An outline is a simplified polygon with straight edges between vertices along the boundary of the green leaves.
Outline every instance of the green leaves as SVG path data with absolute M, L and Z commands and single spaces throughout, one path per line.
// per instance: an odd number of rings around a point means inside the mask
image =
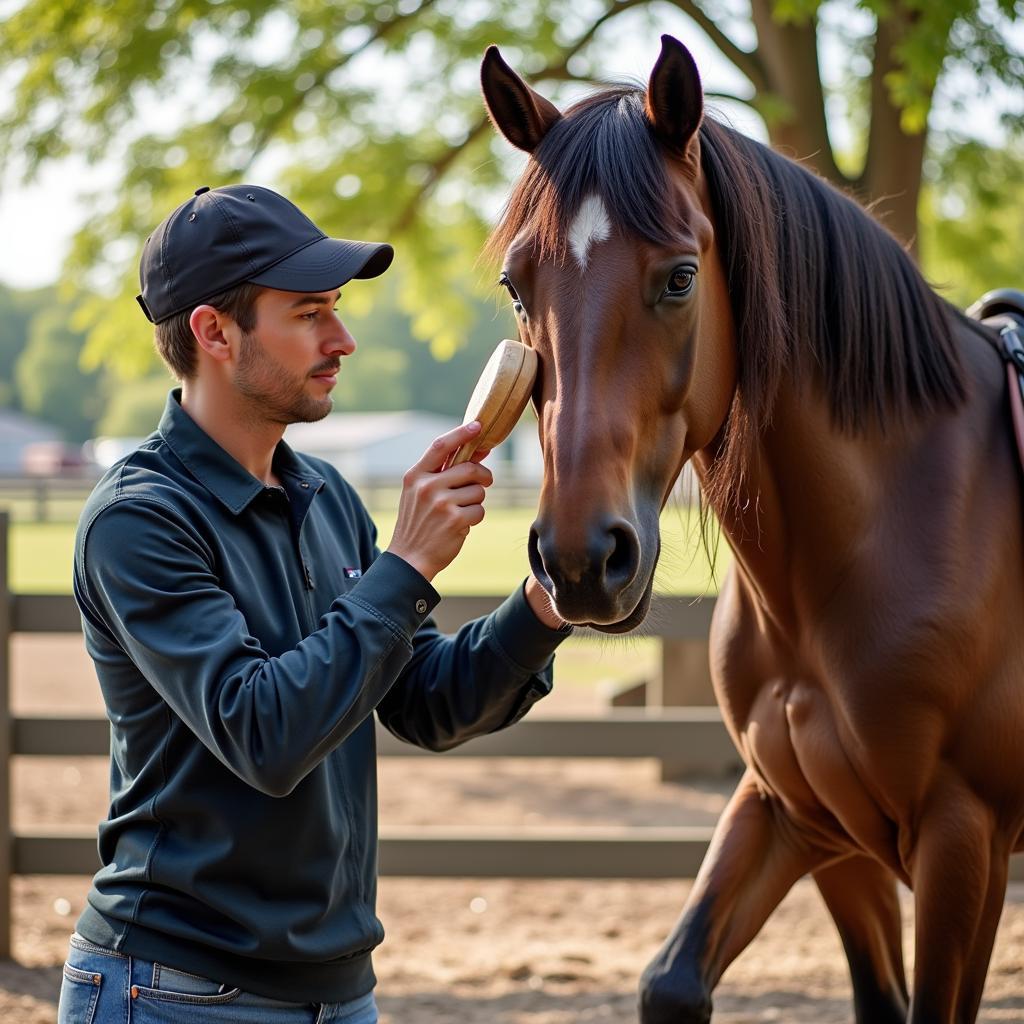
M 68 311 L 50 300 L 32 320 L 27 343 L 16 364 L 15 377 L 22 409 L 29 413 L 56 425 L 62 429 L 66 440 L 82 442 L 90 436 L 92 426 L 102 407 L 102 396 L 95 387 L 95 374 L 85 373 L 78 368 L 77 357 L 82 340 L 68 325 Z
M 278 186 L 333 235 L 389 239 L 396 247 L 396 299 L 436 358 L 452 358 L 479 323 L 481 303 L 490 293 L 490 274 L 475 261 L 521 157 L 495 138 L 483 115 L 477 68 L 486 45 L 497 41 L 515 66 L 557 100 L 564 83 L 605 69 L 629 11 L 637 29 L 648 14 L 652 57 L 666 9 L 650 0 L 373 0 L 332 5 L 313 0 L 88 0 L 77 4 L 28 0 L 0 23 L 0 46 L 7 57 L 11 99 L 0 115 L 0 163 L 23 165 L 27 174 L 71 151 L 124 166 L 120 188 L 90 198 L 92 215 L 73 245 L 63 276 L 76 294 L 75 328 L 87 331 L 84 366 L 110 366 L 119 376 L 149 374 L 157 366 L 149 326 L 135 307 L 137 258 L 146 233 L 199 186 L 253 180 Z M 884 83 L 905 135 L 927 131 L 936 84 L 948 67 L 967 69 L 987 82 L 1021 85 L 1024 61 L 1005 41 L 1004 22 L 1023 12 L 1020 0 L 857 0 L 855 7 L 894 30 Z M 770 59 L 765 38 L 754 51 L 736 45 L 729 36 L 749 15 L 744 5 L 674 0 L 667 11 L 687 14 L 740 70 L 765 86 L 751 100 L 772 131 L 784 126 L 786 144 L 810 154 L 822 147 L 796 97 L 813 94 L 797 81 L 780 81 L 796 67 L 816 68 L 816 53 Z M 871 120 L 869 80 L 874 40 L 861 38 L 854 82 L 839 86 L 855 133 L 866 138 Z M 761 0 L 779 24 L 815 25 L 838 0 Z M 852 182 L 865 146 L 855 137 L 843 166 Z M 814 32 L 787 33 L 794 45 L 815 47 Z M 368 306 L 380 293 L 369 286 L 352 300 Z
M 816 16 L 821 4 L 821 0 L 776 0 L 773 6 L 773 12 L 775 19 L 781 23 L 803 24 L 811 20 Z
M 964 308 L 988 290 L 998 287 L 1020 287 L 1020 240 L 1024 235 L 1024 146 L 1020 142 L 1002 151 L 971 140 L 942 149 L 926 166 L 928 181 L 921 208 L 922 251 L 931 281 L 954 303 Z

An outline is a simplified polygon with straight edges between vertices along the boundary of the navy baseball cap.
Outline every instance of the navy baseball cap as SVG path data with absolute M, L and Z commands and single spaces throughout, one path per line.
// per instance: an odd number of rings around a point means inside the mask
M 335 289 L 355 278 L 373 278 L 383 273 L 392 262 L 394 251 L 389 244 L 329 238 L 292 203 L 271 189 L 241 184 L 215 188 L 203 187 L 165 219 L 145 242 L 140 263 L 141 294 L 136 298 L 146 316 L 152 323 L 160 323 L 240 284 L 251 283 L 281 290 L 314 293 Z

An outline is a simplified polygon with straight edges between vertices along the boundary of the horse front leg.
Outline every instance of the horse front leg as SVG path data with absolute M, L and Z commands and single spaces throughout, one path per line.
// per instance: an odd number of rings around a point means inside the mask
M 966 784 L 956 779 L 933 793 L 921 816 L 911 862 L 916 908 L 915 965 L 909 1024 L 972 1024 L 976 1019 L 1006 889 L 1009 854 L 1008 846 L 997 833 L 992 810 L 980 801 Z
M 958 1000 L 957 1020 L 972 1022 L 976 1020 L 982 1000 L 982 996 L 999 922 L 1005 901 L 1009 869 L 1009 854 L 1000 848 L 992 849 L 989 865 L 989 876 L 986 895 L 969 961 L 966 966 Z
M 711 993 L 726 968 L 745 948 L 796 881 L 823 861 L 824 855 L 807 844 L 793 829 L 773 801 L 763 798 L 749 769 L 740 781 L 717 826 L 711 844 L 674 931 L 641 978 L 639 1011 L 642 1024 L 707 1024 L 711 1018 Z
M 857 1024 L 905 1024 L 908 1006 L 908 996 L 902 950 L 901 914 L 895 878 L 887 868 L 872 858 L 862 855 L 855 856 L 816 870 L 814 878 L 839 932 L 850 968 Z

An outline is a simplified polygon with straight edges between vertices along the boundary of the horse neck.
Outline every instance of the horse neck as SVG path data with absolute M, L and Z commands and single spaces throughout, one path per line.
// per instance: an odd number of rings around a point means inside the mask
M 749 499 L 719 515 L 720 526 L 733 552 L 739 581 L 767 618 L 789 636 L 798 631 L 800 623 L 817 612 L 850 574 L 862 570 L 879 552 L 869 539 L 882 533 L 903 536 L 923 528 L 922 517 L 941 521 L 949 511 L 941 506 L 967 502 L 972 471 L 981 456 L 976 450 L 985 432 L 963 430 L 959 418 L 973 413 L 938 414 L 888 429 L 884 435 L 876 429 L 857 435 L 842 433 L 833 425 L 826 399 L 818 387 L 785 381 L 780 388 L 770 427 L 758 436 L 744 492 Z M 698 453 L 694 460 L 698 477 L 706 480 L 709 464 L 707 453 Z M 993 364 L 982 371 L 998 392 L 998 368 Z M 888 572 L 887 566 L 877 565 L 878 573 Z

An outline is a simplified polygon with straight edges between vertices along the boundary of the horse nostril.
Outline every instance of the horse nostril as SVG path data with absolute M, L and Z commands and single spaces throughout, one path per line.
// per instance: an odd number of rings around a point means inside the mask
M 529 563 L 534 575 L 539 581 L 543 582 L 546 578 L 549 579 L 540 549 L 539 538 L 539 534 L 536 526 L 531 526 L 528 539 L 528 557 Z
M 631 526 L 621 521 L 619 525 L 610 528 L 609 532 L 613 543 L 605 563 L 605 578 L 613 586 L 624 587 L 631 582 L 637 571 L 639 563 L 639 543 L 635 532 Z
M 584 534 L 585 544 L 582 550 L 569 544 L 558 543 L 552 531 L 540 520 L 531 528 L 528 541 L 529 562 L 534 575 L 549 591 L 566 593 L 585 590 L 615 594 L 629 586 L 639 570 L 640 546 L 636 530 L 626 519 L 615 517 L 596 524 Z

